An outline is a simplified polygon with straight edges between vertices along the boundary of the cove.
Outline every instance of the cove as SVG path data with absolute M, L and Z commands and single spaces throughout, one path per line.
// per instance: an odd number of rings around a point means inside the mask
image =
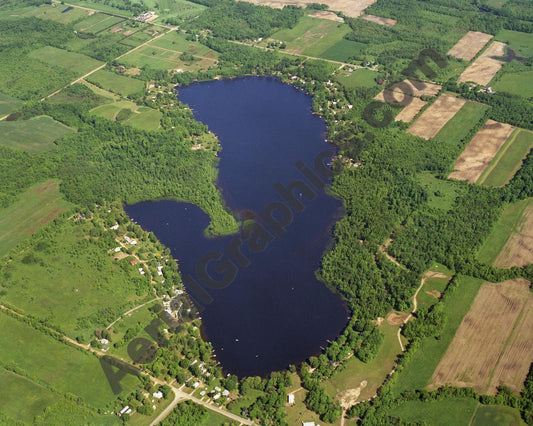
M 312 200 L 297 190 L 293 194 L 304 206 L 301 211 L 291 210 L 293 217 L 282 235 L 274 237 L 262 251 L 252 252 L 243 244 L 242 253 L 250 261 L 246 267 L 238 267 L 237 275 L 230 285 L 220 289 L 204 287 L 213 301 L 204 305 L 201 313 L 206 339 L 212 343 L 214 352 L 224 371 L 239 376 L 262 375 L 286 368 L 316 354 L 342 331 L 348 321 L 348 312 L 340 297 L 315 278 L 315 272 L 320 266 L 320 260 L 331 241 L 332 226 L 342 213 L 342 201 L 315 189 L 294 164 L 303 164 L 315 172 L 315 159 L 321 152 L 334 150 L 325 140 L 327 130 L 323 120 L 312 113 L 312 97 L 274 78 L 246 77 L 237 79 L 195 83 L 178 89 L 178 99 L 192 108 L 196 119 L 206 124 L 218 137 L 221 143 L 218 185 L 229 208 L 243 215 L 257 217 L 271 203 L 289 204 L 275 188 L 275 183 L 287 187 L 293 181 L 303 181 L 317 194 Z M 168 200 L 142 202 L 124 207 L 128 215 L 145 229 L 153 232 L 170 250 L 179 263 L 182 274 L 197 277 L 196 266 L 200 258 L 210 252 L 223 254 L 224 259 L 233 259 L 227 253 L 228 244 L 239 236 L 205 238 L 204 233 L 210 218 L 195 205 Z M 186 286 L 188 293 L 197 300 L 192 288 Z M 213 276 L 217 261 L 208 268 Z

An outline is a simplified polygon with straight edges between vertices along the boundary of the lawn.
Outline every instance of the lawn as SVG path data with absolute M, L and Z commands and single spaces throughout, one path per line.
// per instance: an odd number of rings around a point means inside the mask
M 86 78 L 88 81 L 106 90 L 125 96 L 131 95 L 140 92 L 144 89 L 145 85 L 143 81 L 125 76 L 117 74 L 113 72 L 105 70 L 100 70 Z
M 367 381 L 367 385 L 362 389 L 358 400 L 361 401 L 369 398 L 374 395 L 377 389 L 383 382 L 392 369 L 401 350 L 397 336 L 398 326 L 389 325 L 385 320 L 379 328 L 384 335 L 384 341 L 376 357 L 367 363 L 361 361 L 355 357 L 351 357 L 338 372 L 334 373 L 332 377 L 324 382 L 327 391 L 330 396 L 338 400 L 342 393 L 350 389 L 355 389 L 360 387 L 362 381 Z
M 489 107 L 483 104 L 467 101 L 462 107 L 442 128 L 434 138 L 434 143 L 438 143 L 445 144 L 451 150 L 453 150 L 453 162 L 459 155 L 469 141 L 466 139 L 470 131 L 483 117 Z M 449 166 L 453 167 L 453 163 Z
M 418 295 L 417 300 L 419 308 L 428 308 L 438 302 L 440 295 L 445 289 L 449 281 L 447 278 L 431 278 L 426 280 L 424 285 Z
M 205 6 L 184 0 L 143 0 L 150 10 L 154 10 L 159 16 L 154 22 L 159 22 L 163 23 L 167 18 L 185 18 L 197 16 L 205 9 Z
M 0 121 L 1 144 L 32 153 L 47 151 L 55 147 L 54 141 L 73 131 L 73 129 L 47 116 L 39 116 L 28 120 L 10 121 Z
M 488 186 L 502 186 L 508 183 L 522 164 L 522 160 L 526 157 L 533 145 L 533 132 L 525 130 L 515 130 L 515 133 L 509 139 L 487 168 L 478 181 L 478 182 Z
M 59 191 L 59 185 L 57 181 L 50 180 L 34 186 L 19 196 L 19 199 L 8 207 L 0 210 L 0 257 L 6 254 L 18 244 L 27 238 L 40 227 L 51 221 L 61 213 L 67 210 L 73 205 L 65 201 Z
M 467 398 L 455 398 L 451 399 L 446 399 L 435 401 L 421 401 L 417 400 L 405 402 L 401 405 L 390 410 L 388 414 L 393 417 L 398 418 L 404 422 L 415 423 L 420 423 L 437 426 L 442 426 L 455 425 L 453 426 L 469 425 L 470 421 L 476 410 L 478 403 L 476 400 Z
M 365 69 L 356 69 L 350 73 L 345 67 L 343 69 L 337 72 L 337 79 L 340 84 L 349 89 L 360 87 L 378 87 L 376 80 L 377 76 L 376 72 Z
M 51 20 L 65 24 L 69 24 L 82 19 L 88 16 L 89 11 L 81 9 L 75 8 L 65 11 L 69 7 L 65 5 L 53 4 L 51 5 L 45 4 L 33 9 L 22 16 L 24 17 L 34 17 Z
M 521 418 L 519 411 L 511 407 L 496 405 L 480 405 L 478 408 L 472 421 L 472 426 L 518 426 L 525 425 L 525 423 Z
M 57 66 L 71 71 L 75 73 L 79 76 L 83 75 L 103 64 L 103 62 L 98 61 L 85 55 L 60 49 L 50 46 L 45 46 L 33 51 L 29 53 L 29 57 L 40 60 L 48 64 Z
M 497 91 L 506 92 L 526 98 L 530 98 L 533 97 L 533 71 L 521 71 L 523 72 L 509 73 L 504 74 L 498 81 L 494 83 L 493 88 Z
M 528 206 L 533 203 L 533 199 L 526 199 L 510 205 L 507 207 L 498 221 L 493 227 L 491 234 L 487 238 L 481 247 L 478 253 L 478 260 L 489 265 L 492 264 L 505 245 L 510 236 L 515 232 L 518 232 L 518 228 L 521 222 L 523 213 Z
M 130 308 L 153 298 L 152 287 L 148 276 L 141 276 L 135 266 L 129 264 L 128 260 L 115 261 L 108 251 L 114 243 L 107 242 L 105 238 L 92 239 L 88 236 L 94 226 L 89 222 L 82 220 L 64 219 L 59 223 L 36 234 L 21 253 L 12 254 L 13 261 L 3 266 L 4 276 L 0 284 L 1 299 L 13 306 L 42 320 L 46 320 L 53 326 L 61 330 L 70 337 L 88 342 L 96 328 L 103 328 Z
M 440 361 L 452 339 L 464 316 L 468 311 L 483 281 L 475 278 L 463 276 L 458 279 L 459 287 L 447 297 L 444 311 L 445 319 L 440 339 L 430 337 L 423 339 L 419 347 L 408 362 L 405 363 L 403 369 L 398 374 L 397 380 L 393 387 L 394 394 L 398 395 L 405 390 L 423 389 L 428 385 L 435 369 Z
M 119 101 L 109 104 L 101 105 L 90 111 L 92 113 L 98 116 L 114 121 L 116 121 L 119 113 L 125 110 L 130 111 L 127 115 L 127 119 L 120 121 L 122 124 L 126 124 L 139 129 L 150 131 L 158 129 L 162 115 L 160 111 L 143 106 L 140 107 L 131 101 Z
M 452 208 L 455 203 L 456 198 L 465 191 L 466 187 L 459 182 L 439 179 L 429 172 L 422 172 L 418 174 L 419 182 L 426 192 L 428 197 L 428 205 L 432 208 L 448 211 Z
M 62 393 L 70 392 L 83 398 L 86 403 L 96 408 L 103 408 L 109 403 L 115 400 L 116 396 L 110 386 L 98 358 L 88 352 L 74 348 L 58 341 L 24 323 L 9 316 L 5 312 L 0 312 L 0 327 L 2 331 L 0 335 L 0 345 L 1 361 L 4 365 L 9 364 L 15 365 L 30 376 L 47 383 Z M 132 375 L 128 375 L 120 381 L 124 392 L 131 392 L 139 381 Z
M 21 107 L 23 102 L 20 100 L 16 98 L 11 97 L 7 95 L 0 93 L 0 116 L 2 116 L 8 114 L 17 109 Z
M 495 40 L 503 42 L 508 43 L 510 48 L 514 50 L 516 54 L 520 56 L 527 57 L 533 56 L 533 34 L 509 30 L 501 30 L 495 35 Z

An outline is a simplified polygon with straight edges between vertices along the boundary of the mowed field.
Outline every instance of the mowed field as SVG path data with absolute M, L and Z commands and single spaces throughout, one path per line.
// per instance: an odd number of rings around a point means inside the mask
M 46 46 L 30 52 L 29 56 L 47 63 L 51 65 L 58 66 L 74 72 L 80 76 L 85 74 L 103 64 L 103 62 L 96 60 L 85 55 L 60 49 L 50 46 Z
M 69 392 L 79 396 L 89 405 L 96 408 L 103 408 L 109 403 L 115 400 L 116 396 L 113 392 L 98 358 L 90 353 L 68 346 L 16 319 L 15 319 L 0 310 L 0 327 L 2 331 L 0 335 L 0 351 L 2 364 L 14 364 L 28 375 L 44 382 L 63 393 Z M 123 392 L 132 392 L 138 380 L 134 375 L 127 375 L 121 382 Z
M 53 142 L 58 139 L 73 131 L 73 129 L 47 116 L 34 117 L 28 120 L 12 121 L 0 120 L 0 143 L 14 148 L 29 152 L 41 152 L 49 150 L 55 146 Z
M 520 72 L 503 74 L 500 79 L 494 83 L 493 87 L 496 91 L 500 91 L 509 93 L 527 98 L 533 97 L 533 71 L 524 71 Z
M 99 70 L 88 77 L 86 80 L 104 89 L 121 95 L 126 96 L 139 92 L 144 89 L 145 85 L 143 81 L 125 76 L 117 74 L 113 72 L 105 70 Z
M 450 94 L 443 93 L 436 101 L 425 110 L 422 114 L 407 130 L 411 134 L 427 139 L 434 137 L 443 127 L 461 108 L 467 102 Z
M 31 235 L 40 227 L 51 221 L 63 212 L 67 210 L 73 205 L 65 201 L 59 191 L 59 185 L 57 181 L 51 180 L 37 185 L 31 188 L 22 194 L 17 201 L 8 207 L 0 210 L 0 256 L 7 254 L 11 249 Z
M 488 186 L 503 186 L 509 182 L 521 166 L 523 160 L 527 155 L 533 146 L 533 132 L 521 129 L 517 129 L 508 140 L 489 166 L 485 170 L 478 182 Z
M 342 85 L 347 88 L 366 87 L 377 87 L 376 76 L 377 78 L 377 73 L 373 71 L 364 68 L 358 69 L 353 70 L 351 73 L 344 68 L 336 72 L 336 77 L 338 81 Z
M 423 422 L 425 424 L 436 426 L 468 426 L 476 410 L 478 403 L 476 400 L 467 398 L 452 398 L 443 400 L 429 401 L 408 401 L 390 410 L 387 414 L 404 422 L 415 423 Z
M 66 24 L 82 19 L 85 17 L 89 16 L 90 12 L 86 10 L 77 8 L 71 8 L 69 11 L 67 5 L 51 4 L 44 4 L 27 12 L 22 15 L 24 17 L 36 17 L 42 19 L 47 19 Z
M 506 44 L 496 41 L 495 41 L 461 74 L 458 80 L 459 83 L 466 82 L 473 82 L 477 84 L 487 86 L 503 65 L 503 62 L 495 58 L 504 56 L 505 52 Z
M 20 100 L 16 98 L 11 97 L 7 95 L 0 93 L 0 116 L 6 115 L 10 113 L 14 110 L 21 107 L 23 102 Z
M 102 105 L 90 110 L 92 114 L 114 121 L 119 121 L 123 124 L 127 124 L 139 129 L 149 131 L 158 129 L 163 114 L 159 111 L 145 106 L 140 106 L 130 101 L 120 101 L 109 104 Z M 125 120 L 120 120 L 119 114 L 124 114 L 125 110 L 127 112 Z
M 454 167 L 454 171 L 448 177 L 459 180 L 466 180 L 472 183 L 476 183 L 482 174 L 511 135 L 515 128 L 509 124 L 501 123 L 489 119 L 486 123 L 472 139 L 456 161 Z
M 484 33 L 475 31 L 470 31 L 462 37 L 446 54 L 467 61 L 471 61 L 479 52 L 490 40 L 493 36 L 489 34 Z
M 495 39 L 501 42 L 508 43 L 510 48 L 515 51 L 518 56 L 527 57 L 533 55 L 533 34 L 516 31 L 508 30 L 501 30 L 496 34 Z
M 322 0 L 320 4 L 327 4 L 330 10 L 343 12 L 347 17 L 359 17 L 364 11 L 364 10 L 376 2 L 376 0 Z M 312 0 L 238 0 L 240 1 L 244 1 L 258 5 L 262 5 L 280 9 L 288 5 L 296 6 L 304 8 L 311 3 L 316 3 Z
M 530 291 L 530 283 L 522 278 L 501 283 L 487 283 L 483 284 L 468 313 L 464 318 L 454 338 L 431 378 L 431 389 L 447 384 L 460 387 L 474 387 L 479 393 L 496 394 L 498 386 L 505 384 L 515 392 L 520 393 L 533 358 L 533 296 Z

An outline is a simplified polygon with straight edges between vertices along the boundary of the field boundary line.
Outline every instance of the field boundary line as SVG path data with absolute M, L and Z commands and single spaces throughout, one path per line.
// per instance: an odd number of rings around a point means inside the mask
M 487 178 L 497 165 L 505 154 L 509 148 L 515 141 L 521 131 L 520 127 L 515 129 L 511 135 L 505 143 L 492 160 L 490 164 L 486 167 L 476 183 L 479 184 L 483 184 Z

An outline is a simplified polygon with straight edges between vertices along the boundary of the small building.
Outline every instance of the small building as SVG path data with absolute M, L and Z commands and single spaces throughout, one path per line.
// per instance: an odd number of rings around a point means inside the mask
M 123 415 L 122 414 L 126 413 L 129 408 L 128 404 L 127 406 L 123 407 L 121 411 L 119 412 L 119 416 Z
M 218 400 L 221 396 L 220 392 L 219 394 L 218 392 L 213 398 L 214 401 Z
M 114 250 L 114 252 L 120 252 L 121 251 L 121 247 L 116 247 Z
M 191 386 L 196 389 L 197 388 L 199 387 L 200 383 L 201 382 L 196 381 L 198 382 L 196 382 Z
M 119 224 L 117 223 L 109 228 L 112 230 L 118 230 L 119 228 Z
M 287 400 L 288 404 L 294 404 L 295 402 L 295 395 L 293 394 L 288 394 L 288 396 Z
M 109 346 L 107 345 L 103 345 L 102 348 L 102 352 L 105 352 L 109 350 Z
M 225 389 L 224 391 L 223 389 L 222 395 L 226 397 L 228 397 L 230 393 L 229 391 Z
M 102 345 L 106 345 L 109 344 L 109 340 L 104 338 L 102 338 L 101 340 L 100 338 L 100 342 Z
M 311 421 L 312 422 L 303 422 L 302 420 L 302 426 L 315 426 L 315 422 Z
M 161 391 L 157 391 L 159 392 L 154 392 L 153 395 L 155 398 L 160 399 L 164 396 L 163 395 Z

